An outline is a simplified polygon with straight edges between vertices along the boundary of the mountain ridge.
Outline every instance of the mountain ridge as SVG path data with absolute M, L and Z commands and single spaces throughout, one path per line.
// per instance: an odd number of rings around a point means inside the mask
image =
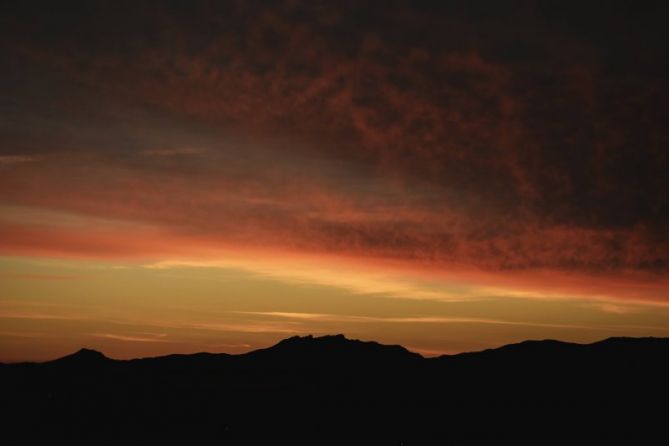
M 349 339 L 342 335 L 291 337 L 267 348 L 243 354 L 201 353 L 126 360 L 115 360 L 88 348 L 50 362 L 13 364 L 0 367 L 0 407 L 5 409 L 7 426 L 23 438 L 22 444 L 35 444 L 60 437 L 74 444 L 95 438 L 95 444 L 127 442 L 127 438 L 171 444 L 176 440 L 189 444 L 397 444 L 420 445 L 557 444 L 657 444 L 657 438 L 667 438 L 664 413 L 653 408 L 663 406 L 669 398 L 669 338 L 609 338 L 586 345 L 552 340 L 528 341 L 476 352 L 427 359 L 402 347 Z
M 177 358 L 183 359 L 192 358 L 210 358 L 218 356 L 232 357 L 253 356 L 262 353 L 302 349 L 308 351 L 317 348 L 365 348 L 401 352 L 405 352 L 413 356 L 428 360 L 447 358 L 465 357 L 487 353 L 517 350 L 529 351 L 538 348 L 574 348 L 610 346 L 639 345 L 643 343 L 656 344 L 669 344 L 669 337 L 610 337 L 588 343 L 581 343 L 565 341 L 554 339 L 531 339 L 518 342 L 480 350 L 426 357 L 397 344 L 383 344 L 376 341 L 366 341 L 348 338 L 343 334 L 317 336 L 311 335 L 289 337 L 281 340 L 271 346 L 252 350 L 248 352 L 236 354 L 221 352 L 176 353 L 166 355 L 121 359 L 112 358 L 97 350 L 86 348 L 82 348 L 75 352 L 56 359 L 38 362 L 29 362 L 36 364 L 51 363 L 64 360 L 73 361 L 77 360 L 94 361 L 131 361 L 154 360 Z M 0 363 L 6 365 L 25 363 L 7 363 Z

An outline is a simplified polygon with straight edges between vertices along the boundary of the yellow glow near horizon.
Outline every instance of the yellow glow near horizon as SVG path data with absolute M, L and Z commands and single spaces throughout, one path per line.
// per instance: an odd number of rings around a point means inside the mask
M 364 271 L 354 280 L 333 280 L 332 270 L 320 277 L 322 265 L 306 272 L 282 275 L 279 270 L 260 263 L 257 271 L 233 262 L 194 264 L 170 262 L 154 265 L 73 260 L 53 260 L 6 257 L 0 259 L 2 292 L 0 299 L 0 360 L 9 361 L 50 359 L 85 346 L 101 350 L 113 357 L 124 358 L 181 352 L 212 351 L 237 353 L 267 346 L 291 335 L 343 333 L 351 337 L 406 345 L 422 353 L 437 354 L 480 349 L 531 338 L 554 338 L 585 342 L 616 335 L 668 335 L 667 312 L 661 307 L 622 302 L 617 305 L 579 299 L 550 299 L 522 295 L 511 298 L 461 283 L 451 289 L 440 290 L 431 282 L 431 294 L 401 296 L 402 290 L 418 290 L 427 285 L 419 281 L 395 282 L 379 287 L 382 277 Z M 442 292 L 452 298 L 439 298 Z M 289 263 L 291 272 L 297 263 Z

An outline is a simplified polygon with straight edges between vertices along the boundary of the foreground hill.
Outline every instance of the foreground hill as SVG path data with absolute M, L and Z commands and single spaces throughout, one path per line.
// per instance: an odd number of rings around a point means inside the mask
M 272 347 L 240 355 L 199 353 L 122 361 L 110 359 L 99 352 L 84 349 L 58 360 L 37 364 L 7 364 L 0 366 L 0 389 L 5 438 L 17 438 L 19 444 L 30 444 L 39 440 L 100 443 L 179 442 L 190 444 L 466 444 L 669 444 L 664 407 L 669 397 L 669 338 L 613 338 L 587 345 L 550 341 L 528 341 L 485 351 L 426 359 L 401 347 L 351 340 L 338 336 L 288 338 Z

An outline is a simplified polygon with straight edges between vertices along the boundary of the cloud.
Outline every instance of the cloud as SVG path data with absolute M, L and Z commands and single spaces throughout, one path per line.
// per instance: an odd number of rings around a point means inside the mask
M 69 321 L 82 320 L 82 318 L 78 316 L 61 315 L 53 314 L 38 313 L 28 312 L 24 312 L 4 311 L 0 313 L 0 318 L 15 319 L 47 320 L 65 320 Z
M 0 331 L 0 336 L 14 337 L 23 338 L 39 338 L 43 337 L 43 333 L 37 332 L 31 332 L 19 331 L 15 332 L 11 331 Z
M 602 304 L 597 304 L 597 308 L 604 312 L 608 313 L 619 314 L 623 315 L 626 314 L 630 314 L 638 312 L 640 309 L 623 305 L 618 305 L 611 303 L 600 303 Z
M 405 324 L 478 324 L 509 325 L 552 328 L 564 328 L 594 330 L 601 330 L 605 328 L 581 325 L 537 323 L 533 322 L 473 317 L 424 316 L 400 317 L 385 317 L 308 313 L 278 312 L 239 312 L 245 314 L 298 320 L 320 322 L 376 323 Z
M 633 20 L 617 7 L 565 6 L 570 13 L 561 15 L 548 6 L 483 7 L 397 1 L 381 9 L 365 2 L 345 2 L 336 7 L 322 2 L 271 2 L 260 8 L 253 2 L 161 6 L 139 6 L 129 21 L 116 8 L 100 5 L 55 20 L 48 7 L 39 13 L 18 8 L 2 31 L 12 62 L 3 81 L 11 88 L 13 125 L 3 136 L 10 146 L 25 149 L 26 155 L 0 155 L 0 165 L 12 165 L 0 179 L 0 202 L 81 216 L 91 222 L 114 221 L 138 225 L 132 229 L 94 224 L 77 232 L 45 223 L 3 222 L 0 249 L 7 253 L 177 260 L 206 264 L 227 248 L 299 253 L 307 257 L 355 258 L 371 264 L 399 263 L 439 277 L 441 271 L 477 271 L 477 278 L 492 277 L 510 294 L 528 292 L 521 284 L 532 283 L 538 295 L 572 294 L 663 301 L 669 296 L 664 278 L 669 270 L 669 191 L 666 122 L 669 98 L 663 61 L 669 53 L 665 29 L 650 6 Z M 369 292 L 438 298 L 442 295 L 393 279 L 345 278 L 321 271 L 319 280 Z M 124 46 L 116 39 L 119 22 L 134 45 Z M 49 154 L 49 163 L 28 163 L 42 152 Z M 279 273 L 259 264 L 254 270 L 270 275 Z M 551 282 L 541 285 L 532 275 Z
M 448 301 L 474 300 L 478 297 L 460 292 L 450 291 L 446 288 L 436 289 L 421 285 L 414 280 L 390 274 L 379 269 L 356 267 L 345 262 L 313 258 L 301 258 L 300 256 L 263 254 L 259 253 L 251 256 L 244 254 L 240 255 L 229 251 L 219 257 L 226 259 L 205 261 L 201 260 L 165 260 L 144 266 L 151 269 L 196 268 L 214 268 L 243 270 L 262 277 L 289 283 L 307 285 L 317 285 L 340 288 L 358 294 L 377 295 L 409 299 Z
M 449 302 L 462 302 L 485 301 L 496 298 L 559 301 L 588 301 L 596 304 L 631 305 L 644 305 L 654 307 L 663 307 L 667 306 L 666 295 L 669 284 L 668 280 L 649 275 L 628 272 L 615 277 L 605 274 L 562 273 L 550 270 L 536 271 L 489 271 L 467 268 L 460 265 L 416 265 L 414 261 L 393 262 L 351 257 L 336 258 L 331 255 L 309 256 L 299 252 L 282 252 L 238 250 L 232 249 L 224 252 L 214 253 L 210 260 L 192 259 L 165 260 L 144 266 L 151 269 L 194 268 L 219 268 L 245 271 L 263 278 L 296 284 L 334 287 L 358 294 L 397 298 Z
M 0 252 L 5 255 L 12 255 L 119 260 L 140 264 L 154 269 L 189 268 L 217 268 L 242 270 L 266 278 L 298 284 L 336 287 L 360 294 L 370 294 L 409 299 L 452 301 L 483 299 L 497 296 L 526 299 L 583 299 L 607 301 L 625 299 L 630 303 L 638 301 L 659 305 L 666 300 L 667 280 L 651 271 L 620 270 L 613 276 L 606 270 L 594 272 L 572 268 L 566 271 L 544 263 L 535 268 L 499 268 L 494 263 L 481 268 L 482 261 L 499 261 L 499 251 L 492 260 L 481 256 L 477 268 L 475 258 L 461 258 L 459 263 L 453 261 L 453 252 L 450 256 L 426 255 L 412 246 L 411 255 L 407 255 L 407 246 L 395 243 L 389 251 L 386 244 L 368 247 L 360 241 L 344 250 L 324 245 L 327 241 L 320 237 L 320 245 L 295 244 L 295 235 L 285 243 L 270 243 L 290 236 L 291 232 L 253 233 L 254 238 L 224 236 L 199 231 L 195 232 L 144 224 L 63 215 L 50 221 L 62 223 L 55 226 L 25 222 L 23 217 L 41 214 L 23 213 L 9 223 L 0 222 Z M 544 249 L 557 249 L 546 240 Z M 230 226 L 231 232 L 239 226 Z M 309 229 L 303 227 L 302 235 Z
M 131 342 L 146 342 L 150 343 L 159 342 L 173 342 L 165 338 L 168 336 L 164 333 L 151 334 L 150 336 L 132 335 L 126 335 L 110 333 L 92 333 L 91 336 L 109 339 L 116 340 Z
M 152 149 L 147 149 L 140 152 L 145 155 L 152 156 L 166 157 L 183 156 L 193 156 L 205 154 L 207 151 L 201 148 L 196 148 L 187 147 L 183 148 L 174 148 Z
M 31 156 L 11 155 L 0 155 L 0 166 L 7 166 L 15 164 L 30 163 L 34 162 L 39 161 L 39 158 Z
M 27 280 L 31 281 L 36 280 L 40 281 L 41 280 L 51 281 L 53 280 L 57 281 L 64 280 L 78 280 L 86 278 L 86 276 L 75 275 L 57 274 L 47 274 L 25 273 L 15 273 L 9 272 L 7 273 L 0 273 L 0 279 L 10 279 Z
M 161 321 L 157 322 L 153 322 L 152 325 L 173 328 L 198 330 L 216 332 L 247 333 L 285 334 L 308 333 L 310 329 L 297 326 L 290 323 L 263 323 L 250 321 L 242 322 L 196 322 L 188 323 L 178 322 Z

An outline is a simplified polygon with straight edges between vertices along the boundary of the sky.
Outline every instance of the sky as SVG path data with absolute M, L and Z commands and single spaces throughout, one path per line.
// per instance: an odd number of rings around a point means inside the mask
M 292 335 L 343 333 L 349 337 L 401 345 L 427 356 L 479 350 L 532 338 L 590 342 L 613 336 L 669 336 L 669 30 L 664 2 L 582 1 L 285 1 L 2 2 L 0 19 L 0 361 L 47 360 L 88 346 L 117 359 L 203 351 L 239 353 L 267 346 Z

